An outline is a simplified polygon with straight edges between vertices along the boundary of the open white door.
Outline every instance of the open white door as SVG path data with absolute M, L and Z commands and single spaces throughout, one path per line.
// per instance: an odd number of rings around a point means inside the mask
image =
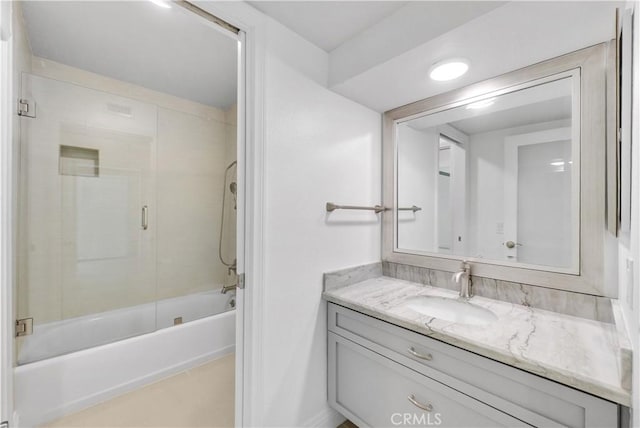
M 575 230 L 579 193 L 572 191 L 576 181 L 575 167 L 572 152 L 571 127 L 566 127 L 505 137 L 504 178 L 505 214 L 503 252 L 506 260 L 534 265 L 554 266 L 568 268 L 576 265 L 575 255 L 571 248 L 578 248 L 575 242 L 578 236 Z

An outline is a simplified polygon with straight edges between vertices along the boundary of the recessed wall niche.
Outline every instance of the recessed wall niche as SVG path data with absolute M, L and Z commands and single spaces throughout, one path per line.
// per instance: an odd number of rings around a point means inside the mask
M 99 150 L 72 146 L 60 145 L 59 166 L 59 174 L 64 175 L 94 177 L 99 177 Z

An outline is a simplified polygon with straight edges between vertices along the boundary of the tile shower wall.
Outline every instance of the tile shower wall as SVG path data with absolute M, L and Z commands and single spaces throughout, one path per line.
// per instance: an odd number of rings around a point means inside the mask
M 25 229 L 33 229 L 32 237 L 43 251 L 39 260 L 50 267 L 31 263 L 20 265 L 20 277 L 27 285 L 18 287 L 18 313 L 33 318 L 37 324 L 128 306 L 220 287 L 228 278 L 226 269 L 218 261 L 218 244 L 224 169 L 230 160 L 235 158 L 234 123 L 227 123 L 227 118 L 235 118 L 235 108 L 228 112 L 143 88 L 33 56 L 33 74 L 102 91 L 106 99 L 125 97 L 149 114 L 144 135 L 148 136 L 146 157 L 149 161 L 150 229 L 156 229 L 148 245 L 158 245 L 153 257 L 157 257 L 158 281 L 156 293 L 155 275 L 151 275 L 112 285 L 123 292 L 107 287 L 85 287 L 64 280 L 64 257 L 75 257 L 80 250 L 90 259 L 100 252 L 119 253 L 125 243 L 109 238 L 108 225 L 118 220 L 108 213 L 110 204 L 104 205 L 104 228 L 84 228 L 93 238 L 85 242 L 101 242 L 99 247 L 76 247 L 73 254 L 64 255 L 61 251 L 61 232 L 71 219 L 54 212 L 62 210 L 65 199 L 53 186 L 36 198 L 38 212 L 47 213 L 47 221 L 32 215 Z M 58 150 L 51 149 L 48 156 L 33 156 L 28 159 L 29 167 L 36 175 L 50 170 L 53 178 L 58 176 Z M 92 135 L 97 149 L 101 144 L 100 156 L 106 156 L 113 141 L 103 135 Z M 66 133 L 78 139 L 76 146 L 87 147 L 87 139 L 72 130 Z M 227 236 L 234 236 L 235 221 L 228 221 Z M 120 193 L 115 179 L 112 194 L 117 200 Z M 44 139 L 57 147 L 56 138 Z M 227 243 L 226 251 L 232 253 L 236 250 Z M 95 216 L 97 221 L 101 211 L 96 206 Z M 150 266 L 151 271 L 156 269 L 155 260 Z M 49 177 L 50 183 L 59 181 Z M 124 156 L 133 155 L 129 150 Z
M 227 182 L 225 197 L 225 209 L 222 220 L 224 224 L 222 231 L 222 248 L 221 248 L 223 259 L 228 262 L 233 262 L 236 258 L 236 252 L 237 244 L 236 240 L 237 234 L 237 219 L 236 215 L 237 203 L 236 197 L 230 193 L 230 182 Z M 224 161 L 225 168 L 237 159 L 237 105 L 234 105 L 225 112 L 226 133 L 225 134 L 226 141 L 225 162 Z M 235 275 L 228 275 L 228 271 L 225 271 L 225 285 L 236 284 L 236 279 Z M 229 180 L 233 179 L 237 184 L 237 164 L 236 168 L 232 168 L 229 172 Z
M 226 124 L 215 121 L 207 121 L 197 116 L 163 108 L 158 108 L 157 216 L 157 296 L 159 300 L 220 287 L 227 275 L 227 269 L 218 261 L 218 241 L 220 233 L 221 209 L 225 168 L 226 134 Z
M 33 317 L 36 325 L 54 320 L 69 318 L 110 309 L 126 296 L 132 305 L 143 303 L 154 297 L 153 271 L 154 253 L 146 249 L 154 237 L 140 232 L 140 223 L 127 221 L 131 218 L 139 219 L 142 202 L 154 207 L 150 173 L 155 157 L 156 111 L 155 106 L 56 80 L 25 73 L 22 77 L 24 96 L 37 102 L 37 118 L 21 120 L 21 215 L 22 235 L 19 241 L 21 269 L 18 284 L 18 318 Z M 98 151 L 101 160 L 100 177 L 81 175 L 67 175 L 65 170 L 60 171 L 60 154 L 62 145 Z M 126 105 L 132 117 L 110 114 L 105 107 L 110 105 Z M 73 163 L 81 159 L 68 159 Z

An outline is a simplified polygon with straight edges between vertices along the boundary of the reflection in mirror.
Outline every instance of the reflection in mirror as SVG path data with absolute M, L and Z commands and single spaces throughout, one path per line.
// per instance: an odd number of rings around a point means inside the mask
M 397 211 L 396 248 L 401 251 L 456 256 L 577 273 L 579 260 L 579 156 L 573 156 L 579 152 L 579 75 L 574 71 L 533 83 L 525 88 L 506 93 L 489 95 L 461 105 L 457 104 L 396 123 L 396 207 L 417 205 L 424 208 L 420 211 Z
M 438 251 L 445 253 L 450 253 L 452 248 L 452 225 L 451 218 L 452 214 L 451 197 L 451 178 L 450 157 L 452 141 L 444 135 L 440 135 L 439 140 L 438 165 L 438 211 L 437 215 L 438 221 Z

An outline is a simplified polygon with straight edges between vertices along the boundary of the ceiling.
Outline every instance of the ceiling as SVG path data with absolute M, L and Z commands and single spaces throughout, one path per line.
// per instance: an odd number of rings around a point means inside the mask
M 227 108 L 235 102 L 237 73 L 236 43 L 203 21 L 175 5 L 170 9 L 163 9 L 147 1 L 25 1 L 23 10 L 33 55 L 219 108 Z M 504 4 L 497 1 L 250 1 L 249 4 L 333 55 L 329 57 L 331 72 L 341 80 L 397 55 Z M 355 61 L 359 69 L 348 66 Z
M 508 128 L 514 128 L 523 126 L 568 119 L 571 120 L 571 96 L 562 97 L 522 106 L 506 110 L 502 110 L 450 123 L 451 126 L 468 135 L 473 135 Z
M 33 55 L 51 60 L 211 106 L 226 109 L 235 103 L 237 86 L 237 42 L 203 20 L 175 5 L 169 9 L 164 9 L 146 1 L 135 2 L 131 1 L 26 1 L 21 4 Z
M 570 121 L 572 117 L 572 95 L 575 78 L 564 77 L 559 79 L 517 90 L 497 96 L 487 96 L 480 100 L 474 99 L 456 107 L 446 108 L 434 113 L 417 117 L 406 122 L 411 128 L 418 130 L 431 130 L 445 124 L 449 125 L 468 136 L 493 131 L 568 119 Z
M 615 9 L 625 5 L 618 1 L 513 1 L 504 3 L 436 36 L 400 51 L 396 48 L 403 40 L 395 42 L 386 56 L 367 61 L 366 52 L 371 51 L 370 58 L 385 47 L 391 37 L 395 38 L 404 33 L 412 40 L 416 38 L 413 33 L 423 34 L 418 27 L 411 27 L 411 31 L 396 18 L 406 9 L 419 8 L 421 2 L 411 2 L 390 17 L 388 26 L 377 24 L 365 32 L 369 35 L 381 27 L 375 43 L 371 38 L 354 43 L 360 36 L 345 43 L 330 54 L 330 89 L 380 113 L 412 102 L 456 89 L 589 46 L 607 41 L 615 37 Z M 462 77 L 446 82 L 436 82 L 428 78 L 429 69 L 435 62 L 454 57 L 465 57 L 470 63 L 469 71 Z M 415 13 L 401 22 L 411 19 L 419 22 L 423 15 Z M 394 27 L 404 30 L 393 32 Z
M 395 12 L 406 4 L 406 1 L 248 1 L 252 6 L 289 28 L 317 46 L 328 52 L 333 50 L 356 35 Z
M 329 89 L 379 112 L 469 84 L 555 56 L 610 39 L 614 31 L 612 16 L 620 2 L 610 1 L 528 2 L 470 1 L 251 1 L 250 4 L 329 53 Z M 236 42 L 181 8 L 162 9 L 147 1 L 25 1 L 23 7 L 33 53 L 38 56 L 216 107 L 226 108 L 236 101 Z M 426 76 L 430 66 L 440 59 L 459 56 L 467 58 L 471 64 L 471 70 L 462 78 L 449 82 L 432 82 Z

